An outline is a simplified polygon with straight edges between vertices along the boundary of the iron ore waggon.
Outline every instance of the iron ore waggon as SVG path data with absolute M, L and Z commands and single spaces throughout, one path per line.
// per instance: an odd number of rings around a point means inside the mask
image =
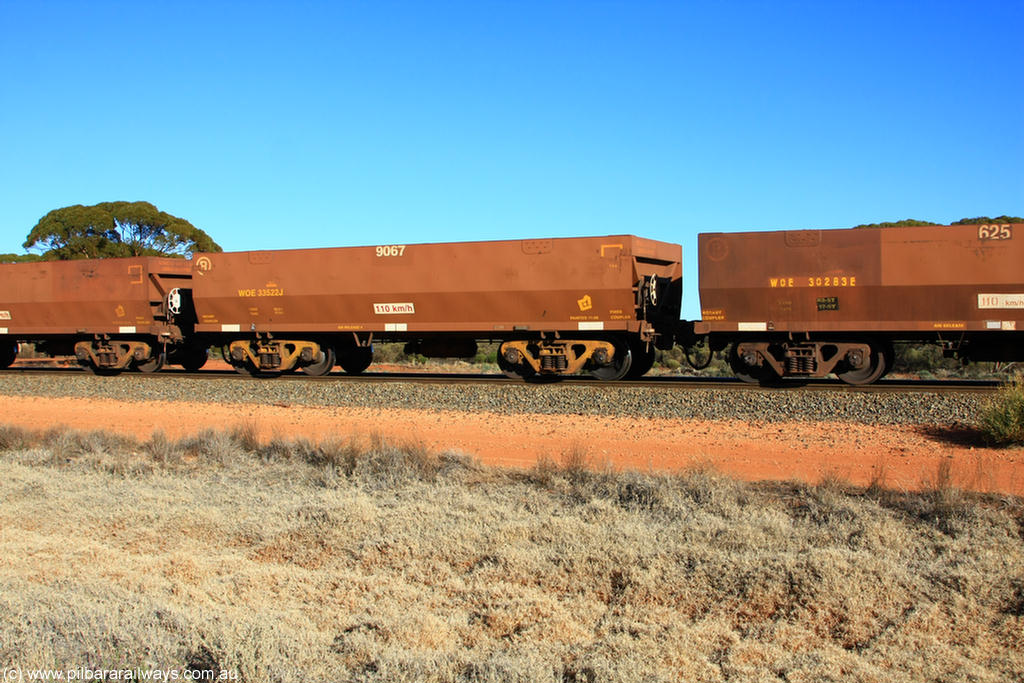
M 832 372 L 850 384 L 869 384 L 884 375 L 893 365 L 893 341 L 939 343 L 948 355 L 976 361 L 1024 361 L 1024 224 L 967 225 L 700 234 L 698 242 L 702 320 L 684 325 L 679 339 L 685 347 L 704 337 L 715 351 L 729 347 L 729 362 L 735 374 L 748 381 L 767 382 L 786 376 L 820 377 Z
M 601 237 L 401 245 L 195 254 L 192 293 L 197 314 L 196 337 L 203 345 L 222 346 L 225 356 L 240 373 L 263 374 L 298 369 L 312 375 L 322 375 L 338 364 L 348 373 L 360 373 L 371 363 L 374 342 L 405 342 L 407 351 L 433 357 L 465 357 L 475 355 L 478 341 L 499 341 L 498 364 L 507 374 L 520 377 L 559 376 L 584 370 L 603 380 L 642 375 L 652 367 L 655 349 L 673 346 L 681 304 L 681 246 L 624 235 Z
M 183 259 L 156 257 L 47 261 L 0 265 L 0 367 L 7 367 L 15 360 L 19 341 L 35 342 L 39 349 L 53 355 L 74 355 L 86 369 L 104 375 L 131 368 L 147 372 L 158 370 L 166 359 L 197 369 L 206 360 L 206 351 L 189 343 L 193 330 L 194 313 L 190 309 L 189 287 L 192 275 L 192 263 Z

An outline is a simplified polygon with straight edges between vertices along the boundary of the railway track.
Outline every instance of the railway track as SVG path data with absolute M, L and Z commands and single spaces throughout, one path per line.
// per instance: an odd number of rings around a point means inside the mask
M 725 391 L 784 392 L 803 391 L 835 391 L 853 393 L 993 393 L 1003 384 L 997 380 L 952 379 L 946 380 L 884 379 L 870 385 L 853 386 L 836 379 L 824 379 L 801 381 L 791 380 L 769 387 L 763 387 L 728 377 L 709 378 L 705 377 L 662 375 L 629 381 L 603 382 L 591 377 L 582 376 L 535 382 L 537 384 L 556 384 L 560 386 L 583 386 L 613 390 L 619 388 L 698 389 L 717 389 Z M 213 381 L 231 379 L 261 382 L 282 382 L 399 383 L 459 385 L 524 385 L 523 381 L 508 378 L 500 374 L 478 373 L 402 372 L 367 372 L 360 375 L 348 375 L 339 371 L 320 377 L 312 377 L 297 373 L 255 378 L 244 377 L 229 369 L 207 369 L 191 372 L 175 368 L 166 368 L 159 372 L 150 374 L 133 372 L 127 374 L 153 381 L 161 381 L 183 378 Z M 35 375 L 85 374 L 84 370 L 71 366 L 31 366 L 19 365 L 0 371 L 0 375 L 30 376 Z

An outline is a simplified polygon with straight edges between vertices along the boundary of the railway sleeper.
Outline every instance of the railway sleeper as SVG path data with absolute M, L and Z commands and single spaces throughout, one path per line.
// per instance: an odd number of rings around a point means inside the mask
M 612 363 L 616 355 L 615 345 L 609 341 L 565 339 L 567 340 L 543 340 L 539 341 L 517 340 L 504 342 L 499 348 L 498 352 L 506 364 L 511 367 L 526 367 L 535 374 L 550 375 L 563 375 L 574 374 L 587 366 L 606 367 Z
M 301 365 L 310 365 L 321 359 L 321 346 L 315 342 L 300 340 L 259 339 L 261 340 L 235 340 L 228 345 L 228 355 L 232 364 L 236 367 L 250 367 L 261 372 L 284 372 Z
M 769 370 L 777 377 L 823 377 L 834 372 L 841 375 L 848 371 L 862 371 L 868 368 L 872 360 L 872 347 L 869 343 L 828 341 L 808 342 L 741 342 L 736 347 L 735 356 L 740 363 L 751 369 Z
M 142 364 L 153 358 L 153 347 L 146 342 L 129 340 L 98 340 L 96 341 L 81 341 L 76 343 L 74 347 L 74 353 L 80 364 L 101 370 L 118 371 L 127 368 L 131 363 Z

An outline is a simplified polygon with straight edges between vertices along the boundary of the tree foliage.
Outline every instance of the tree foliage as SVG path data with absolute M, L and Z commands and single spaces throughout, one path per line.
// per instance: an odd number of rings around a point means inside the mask
M 977 225 L 993 223 L 1024 223 L 1024 218 L 1006 215 L 993 218 L 987 217 L 967 218 L 963 218 L 950 224 L 952 225 Z M 915 219 L 906 219 L 898 221 L 856 225 L 855 228 L 879 228 L 942 225 L 931 221 L 923 221 Z
M 171 256 L 182 257 L 198 251 L 220 252 L 221 248 L 205 233 L 186 220 L 161 211 L 148 202 L 122 202 L 104 202 L 90 206 L 76 205 L 53 210 L 44 216 L 31 231 L 23 246 L 27 249 L 40 250 L 44 260 L 61 260 L 87 258 L 104 258 L 138 256 Z
M 1024 223 L 1024 218 L 1013 216 L 1007 216 L 1006 215 L 993 218 L 987 217 L 967 218 L 963 218 L 951 224 L 954 225 L 977 225 L 995 223 L 1001 224 L 1014 223 Z
M 0 263 L 11 263 L 32 262 L 42 260 L 42 257 L 38 254 L 29 253 L 21 254 L 8 253 L 6 254 L 0 254 Z
M 885 222 L 869 224 L 862 224 L 853 227 L 858 228 L 877 228 L 900 227 L 908 227 L 921 226 L 938 225 L 937 223 L 930 221 L 923 221 L 915 219 L 905 219 L 894 222 Z

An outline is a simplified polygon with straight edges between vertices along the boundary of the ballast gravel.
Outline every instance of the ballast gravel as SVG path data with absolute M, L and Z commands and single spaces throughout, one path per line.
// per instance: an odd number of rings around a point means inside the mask
M 448 382 L 350 381 L 343 378 L 321 380 L 259 379 L 225 377 L 191 378 L 170 376 L 146 377 L 126 373 L 113 378 L 71 373 L 0 374 L 0 395 L 95 398 L 129 401 L 177 401 L 227 403 L 249 403 L 285 406 L 330 406 L 372 408 L 396 408 L 431 411 L 482 411 L 506 415 L 525 414 L 618 416 L 710 420 L 734 419 L 764 422 L 803 421 L 839 421 L 866 424 L 972 424 L 992 395 L 930 391 L 914 392 L 866 392 L 822 389 L 808 390 L 797 389 L 694 388 L 685 386 L 647 387 L 602 385 L 501 383 L 497 384 L 475 384 Z

